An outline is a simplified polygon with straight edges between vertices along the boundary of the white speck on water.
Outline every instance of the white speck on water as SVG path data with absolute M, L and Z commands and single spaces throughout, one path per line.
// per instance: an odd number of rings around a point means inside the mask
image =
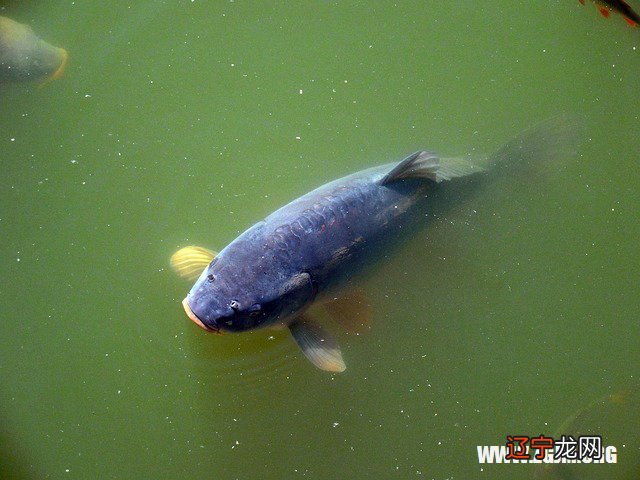
M 332 428 L 335 428 L 339 426 L 340 425 L 339 422 L 333 422 L 332 426 L 334 427 Z
M 12 142 L 15 142 L 16 139 L 14 138 L 10 138 L 11 143 Z
M 299 89 L 299 94 L 302 95 L 303 94 L 303 90 L 301 89 Z

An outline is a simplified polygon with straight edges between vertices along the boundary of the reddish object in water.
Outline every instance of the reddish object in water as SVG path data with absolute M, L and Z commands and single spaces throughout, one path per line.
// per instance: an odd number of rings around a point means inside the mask
M 640 15 L 637 14 L 625 0 L 592 0 L 598 5 L 598 9 L 603 17 L 609 18 L 611 11 L 619 13 L 630 26 L 638 26 L 640 23 Z M 581 4 L 585 5 L 585 0 L 579 0 Z

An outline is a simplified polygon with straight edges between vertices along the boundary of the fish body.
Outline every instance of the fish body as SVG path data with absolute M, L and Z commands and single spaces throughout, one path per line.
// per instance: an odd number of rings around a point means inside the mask
M 275 324 L 286 324 L 315 300 L 322 298 L 351 277 L 364 252 L 385 239 L 387 232 L 394 227 L 430 186 L 430 182 L 416 180 L 390 186 L 382 185 L 381 180 L 396 164 L 391 164 L 365 170 L 329 183 L 287 204 L 250 228 L 220 252 L 213 262 L 202 274 L 187 297 L 191 310 L 208 329 L 238 331 Z
M 639 16 L 625 0 L 594 0 L 594 2 L 597 6 L 602 16 L 606 18 L 610 17 L 610 12 L 613 11 L 621 15 L 628 24 L 632 26 L 638 26 L 640 23 L 640 14 Z M 585 0 L 579 0 L 581 4 L 585 5 Z
M 31 81 L 35 80 L 48 81 L 55 79 L 62 75 L 68 59 L 68 53 L 64 49 L 52 46 L 38 37 L 31 28 L 6 17 L 0 16 L 0 83 Z
M 482 184 L 482 176 L 493 164 L 520 158 L 526 163 L 551 155 L 546 145 L 559 148 L 566 132 L 564 125 L 551 122 L 529 134 L 519 137 L 485 160 L 465 158 L 441 158 L 427 151 L 416 152 L 401 161 L 367 169 L 328 183 L 296 199 L 249 228 L 215 256 L 195 247 L 187 247 L 173 255 L 172 263 L 178 272 L 203 270 L 182 304 L 187 314 L 200 327 L 211 332 L 240 332 L 262 327 L 288 328 L 307 358 L 323 370 L 338 372 L 346 368 L 336 341 L 313 317 L 307 309 L 313 304 L 326 304 L 352 287 L 352 281 L 367 267 L 378 263 L 381 255 L 414 229 L 409 228 L 428 211 L 431 192 L 445 188 L 444 184 L 462 177 L 477 177 Z M 345 293 L 346 302 L 332 305 L 331 311 L 350 315 L 356 297 Z

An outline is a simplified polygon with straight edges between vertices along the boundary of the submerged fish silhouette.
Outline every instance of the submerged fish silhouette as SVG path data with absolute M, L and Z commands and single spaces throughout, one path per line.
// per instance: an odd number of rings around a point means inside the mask
M 287 327 L 306 357 L 319 369 L 339 373 L 346 368 L 339 345 L 308 311 L 312 304 L 332 302 L 338 291 L 341 304 L 333 304 L 329 310 L 340 317 L 353 316 L 363 298 L 345 291 L 345 286 L 366 266 L 375 263 L 381 254 L 397 242 L 391 240 L 411 229 L 402 228 L 409 219 L 423 219 L 424 206 L 429 204 L 429 193 L 441 183 L 480 173 L 493 166 L 511 159 L 525 165 L 539 165 L 536 161 L 563 154 L 575 133 L 575 124 L 562 117 L 542 124 L 514 140 L 484 161 L 465 158 L 441 158 L 427 151 L 416 152 L 398 163 L 369 168 L 326 184 L 279 209 L 241 234 L 217 255 L 200 247 L 185 247 L 174 254 L 171 263 L 176 271 L 187 278 L 201 274 L 182 303 L 189 318 L 200 327 L 211 332 L 239 332 L 261 327 Z
M 631 384 L 623 388 L 616 390 L 615 393 L 602 396 L 579 408 L 567 418 L 553 435 L 555 439 L 563 438 L 570 443 L 575 442 L 574 459 L 579 455 L 579 438 L 583 436 L 601 439 L 602 456 L 601 461 L 606 463 L 600 465 L 578 462 L 541 463 L 537 466 L 534 478 L 541 480 L 593 480 L 605 478 L 609 480 L 638 480 L 640 471 L 640 450 L 638 446 L 638 432 L 640 428 L 640 384 Z M 615 455 L 615 465 L 606 466 L 612 459 Z M 606 475 L 602 470 L 594 469 L 595 466 L 607 469 Z M 588 398 L 591 392 L 584 392 L 584 396 Z M 615 452 L 611 451 L 610 446 L 615 447 Z M 562 448 L 556 443 L 556 449 Z M 565 459 L 572 457 L 566 455 L 565 449 Z
M 0 82 L 15 82 L 37 80 L 51 81 L 61 76 L 65 68 L 68 58 L 68 52 L 61 48 L 55 47 L 40 39 L 31 28 L 6 17 L 0 16 Z

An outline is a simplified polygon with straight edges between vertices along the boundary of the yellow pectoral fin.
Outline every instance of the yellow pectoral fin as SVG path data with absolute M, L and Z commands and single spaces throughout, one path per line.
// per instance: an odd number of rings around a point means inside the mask
M 188 246 L 179 250 L 172 255 L 170 261 L 172 267 L 178 275 L 192 281 L 196 279 L 215 257 L 217 253 L 202 247 L 194 246 Z
M 342 292 L 337 296 L 323 304 L 326 311 L 331 317 L 335 321 L 344 327 L 348 332 L 357 334 L 362 333 L 370 328 L 370 322 L 372 315 L 372 308 L 369 300 L 363 290 L 359 289 L 350 289 Z
M 341 352 L 340 347 L 333 337 L 321 326 L 317 322 L 309 316 L 304 313 L 301 317 L 289 325 L 289 329 L 294 339 L 302 351 L 306 358 L 318 368 L 325 371 L 336 373 L 343 372 L 346 368 Z

